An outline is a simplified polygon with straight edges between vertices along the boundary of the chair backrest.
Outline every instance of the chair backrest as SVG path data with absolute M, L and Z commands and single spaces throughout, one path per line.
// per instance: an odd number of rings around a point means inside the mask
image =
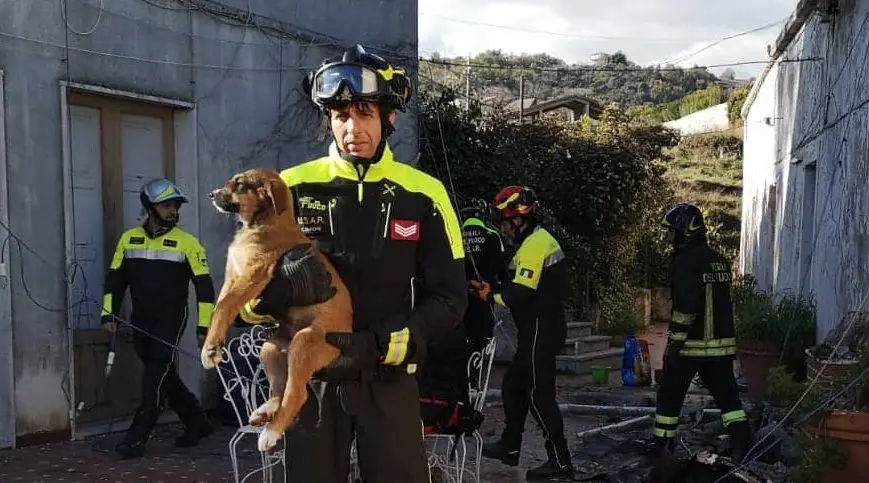
M 246 332 L 230 340 L 226 345 L 223 351 L 221 363 L 217 367 L 218 374 L 224 388 L 223 398 L 231 404 L 237 418 L 240 427 L 247 425 L 250 414 L 269 398 L 269 383 L 260 359 L 260 352 L 264 342 L 269 338 L 269 327 L 258 325 Z
M 482 411 L 485 401 L 488 388 L 491 370 L 496 350 L 497 343 L 495 337 L 491 337 L 485 347 L 480 351 L 472 352 L 469 358 L 467 367 L 469 386 L 469 393 L 471 406 L 478 411 Z

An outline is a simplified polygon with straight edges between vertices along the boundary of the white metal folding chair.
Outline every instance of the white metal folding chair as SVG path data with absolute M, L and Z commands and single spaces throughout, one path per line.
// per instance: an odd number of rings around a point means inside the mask
M 485 404 L 491 371 L 497 347 L 497 342 L 495 337 L 493 336 L 482 350 L 473 352 L 469 358 L 468 367 L 468 371 L 470 403 L 473 409 L 482 413 Z M 482 454 L 483 438 L 478 429 L 475 429 L 473 435 L 475 439 L 476 446 L 475 451 L 475 482 L 480 483 L 480 469 Z
M 430 434 L 425 436 L 426 440 L 434 443 L 432 448 L 429 452 L 429 467 L 441 469 L 452 481 L 459 483 L 463 481 L 467 459 L 467 447 L 464 434 L 457 441 L 454 435 L 438 434 Z M 469 399 L 472 408 L 482 413 L 489 384 L 489 378 L 496 350 L 497 342 L 493 336 L 482 350 L 471 353 L 466 367 L 468 379 Z M 480 481 L 480 466 L 482 455 L 483 439 L 478 429 L 475 429 L 473 435 L 476 443 L 474 476 L 476 483 Z M 454 466 L 449 463 L 449 452 L 453 444 L 457 444 Z M 438 445 L 441 441 L 446 443 L 447 451 L 444 456 L 438 453 Z
M 229 441 L 229 450 L 236 483 L 244 482 L 256 472 L 263 472 L 263 481 L 269 483 L 274 481 L 273 468 L 282 464 L 284 476 L 286 473 L 285 449 L 283 437 L 279 443 L 279 447 L 270 452 L 261 452 L 262 467 L 249 473 L 243 478 L 239 479 L 239 468 L 236 448 L 241 439 L 248 434 L 258 435 L 264 428 L 249 425 L 250 414 L 269 399 L 269 383 L 259 356 L 263 344 L 269 337 L 269 328 L 258 325 L 229 341 L 224 348 L 222 361 L 217 370 L 224 389 L 223 396 L 232 406 L 240 426 Z M 243 402 L 240 405 L 233 395 L 237 392 Z

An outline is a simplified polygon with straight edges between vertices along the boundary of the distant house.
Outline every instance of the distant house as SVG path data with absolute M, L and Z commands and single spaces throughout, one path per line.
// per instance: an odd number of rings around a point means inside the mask
M 535 98 L 526 98 L 522 100 L 513 100 L 504 107 L 509 112 L 519 113 L 521 104 L 522 120 L 536 120 L 544 116 L 556 116 L 560 119 L 567 122 L 578 122 L 583 115 L 587 115 L 594 120 L 598 119 L 603 110 L 603 106 L 593 99 L 578 95 L 571 95 L 540 102 Z
M 696 112 L 687 115 L 675 120 L 662 123 L 666 127 L 678 130 L 682 136 L 726 131 L 731 127 L 728 114 L 728 103 L 724 102 Z

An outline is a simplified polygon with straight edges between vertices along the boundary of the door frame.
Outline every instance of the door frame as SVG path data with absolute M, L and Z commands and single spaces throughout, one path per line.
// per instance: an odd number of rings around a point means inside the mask
M 12 316 L 12 304 L 10 267 L 9 258 L 10 253 L 9 244 L 0 247 L 0 259 L 5 261 L 0 263 L 0 406 L 9 407 L 7 417 L 0 420 L 0 448 L 15 448 L 16 432 L 15 426 L 16 416 L 14 389 L 15 385 L 14 364 L 14 338 Z M 5 72 L 0 68 L 0 220 L 4 225 L 9 226 L 7 162 L 5 120 Z M 0 232 L 6 231 L 0 227 Z
M 186 187 L 191 199 L 187 212 L 179 225 L 199 238 L 201 229 L 199 203 L 199 174 L 197 128 L 197 109 L 194 103 L 181 100 L 150 95 L 69 81 L 61 80 L 59 84 L 61 117 L 63 183 L 63 196 L 65 260 L 67 268 L 75 262 L 75 247 L 73 203 L 70 107 L 70 95 L 72 91 L 115 98 L 128 101 L 155 104 L 176 109 L 173 114 L 174 154 L 175 158 L 174 177 L 177 183 Z M 72 284 L 67 284 L 67 324 L 68 378 L 72 404 L 77 405 L 75 375 L 75 312 L 71 306 L 74 296 Z M 179 368 L 179 373 L 194 394 L 200 395 L 199 383 L 202 375 Z M 110 428 L 82 432 L 76 427 L 75 418 L 70 418 L 70 433 L 73 440 L 96 434 L 108 432 Z M 195 348 L 195 324 L 189 325 L 180 345 L 186 349 Z M 196 305 L 191 293 L 190 310 L 196 311 Z M 69 409 L 74 415 L 75 406 Z

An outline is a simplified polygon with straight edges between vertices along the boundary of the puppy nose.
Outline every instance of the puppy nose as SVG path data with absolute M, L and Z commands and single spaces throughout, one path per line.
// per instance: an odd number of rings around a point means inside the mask
M 215 195 L 218 190 L 214 190 L 208 194 L 208 197 L 211 199 L 213 199 Z

